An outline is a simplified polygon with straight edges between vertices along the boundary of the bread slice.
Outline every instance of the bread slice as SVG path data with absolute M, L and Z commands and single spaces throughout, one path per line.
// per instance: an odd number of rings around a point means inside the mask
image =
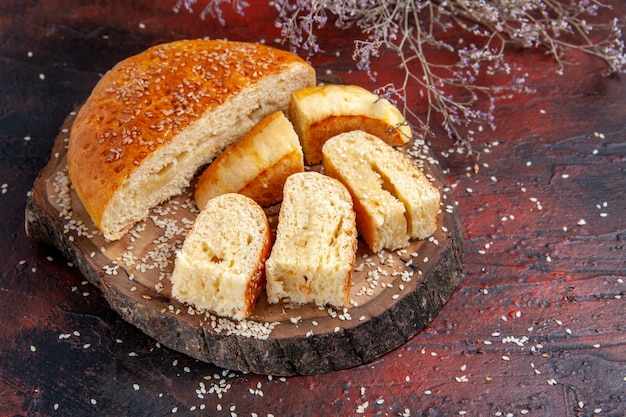
M 268 116 L 256 125 L 252 129 L 230 146 L 213 161 L 204 171 L 199 178 L 195 191 L 195 200 L 198 207 L 202 210 L 208 200 L 218 195 L 230 192 L 235 192 L 243 194 L 253 199 L 261 206 L 268 206 L 279 202 L 282 198 L 283 187 L 287 177 L 291 174 L 304 171 L 303 156 L 299 139 L 289 121 L 282 112 L 278 111 Z
M 287 179 L 284 189 L 284 198 L 280 210 L 275 243 L 266 264 L 267 282 L 266 286 L 268 301 L 273 304 L 283 300 L 298 304 L 314 302 L 318 305 L 342 306 L 348 304 L 352 272 L 357 244 L 357 232 L 350 194 L 339 181 L 315 172 L 294 173 Z
M 271 248 L 271 236 L 268 220 L 262 208 L 248 197 L 234 193 L 227 193 L 208 201 L 205 209 L 200 212 L 181 249 L 177 254 L 171 279 L 173 297 L 192 306 L 199 311 L 210 311 L 220 315 L 240 320 L 248 317 L 254 308 L 257 299 L 265 284 L 264 265 Z
M 323 165 L 326 174 L 340 180 L 348 189 L 353 197 L 355 210 L 357 214 L 357 228 L 372 251 L 377 252 L 384 248 L 392 250 L 407 246 L 412 238 L 422 239 L 431 235 L 436 229 L 436 218 L 440 208 L 440 193 L 406 155 L 374 136 L 362 131 L 352 131 L 335 136 L 326 142 L 323 148 Z
M 400 111 L 389 101 L 361 87 L 354 85 L 330 85 L 312 86 L 298 90 L 293 93 L 290 100 L 288 114 L 302 143 L 306 164 L 319 164 L 322 159 L 322 146 L 326 140 L 341 133 L 354 130 L 363 130 L 379 137 L 392 146 L 399 146 L 405 144 L 412 136 L 411 128 Z
M 121 62 L 103 76 L 77 115 L 70 132 L 68 155 L 69 175 L 79 197 L 95 224 L 108 240 L 117 240 L 138 221 L 146 217 L 150 209 L 186 188 L 199 167 L 209 163 L 220 152 L 266 116 L 278 110 L 286 110 L 291 92 L 315 84 L 315 70 L 294 54 L 260 44 L 209 40 L 186 40 L 159 45 Z

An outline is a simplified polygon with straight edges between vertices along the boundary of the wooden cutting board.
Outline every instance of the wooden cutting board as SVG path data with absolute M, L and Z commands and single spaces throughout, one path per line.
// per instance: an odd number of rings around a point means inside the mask
M 67 117 L 55 142 L 50 160 L 36 180 L 26 208 L 26 231 L 34 240 L 56 247 L 91 283 L 100 288 L 111 307 L 125 319 L 162 344 L 199 360 L 213 363 L 226 369 L 272 375 L 316 374 L 353 367 L 369 362 L 401 345 L 431 322 L 461 280 L 463 267 L 461 227 L 452 194 L 444 174 L 425 146 L 411 142 L 402 149 L 419 165 L 443 195 L 437 230 L 430 239 L 413 241 L 406 250 L 373 254 L 361 239 L 352 278 L 351 304 L 343 309 L 318 307 L 314 305 L 297 306 L 280 304 L 269 305 L 263 292 L 251 317 L 241 322 L 211 315 L 200 315 L 172 298 L 169 278 L 173 269 L 176 249 L 180 248 L 197 212 L 191 187 L 183 194 L 155 208 L 147 219 L 136 226 L 119 241 L 109 242 L 98 232 L 71 186 L 67 173 L 66 155 L 69 132 L 75 113 Z M 267 209 L 271 226 L 275 231 L 279 206 Z

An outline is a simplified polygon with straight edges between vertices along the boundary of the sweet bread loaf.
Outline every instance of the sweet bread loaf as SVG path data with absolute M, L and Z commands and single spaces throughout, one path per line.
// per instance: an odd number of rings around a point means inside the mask
M 267 217 L 261 207 L 248 197 L 234 193 L 220 195 L 208 201 L 205 209 L 199 213 L 191 230 L 186 237 L 182 248 L 177 254 L 171 279 L 173 297 L 192 306 L 198 311 L 210 311 L 219 315 L 239 319 L 246 318 L 253 310 L 257 299 L 265 284 L 264 265 L 271 248 L 271 236 Z
M 281 206 L 275 240 L 270 256 L 266 262 L 267 292 L 268 301 L 273 304 L 283 300 L 298 304 L 314 302 L 318 305 L 342 306 L 348 303 L 352 272 L 357 244 L 357 233 L 351 196 L 346 189 L 339 181 L 316 172 L 304 172 L 291 175 L 285 183 L 283 201 Z
M 440 194 L 414 163 L 406 155 L 374 136 L 362 131 L 353 131 L 334 136 L 323 145 L 323 165 L 326 174 L 339 180 L 348 188 L 354 201 L 354 207 L 357 214 L 357 227 L 361 235 L 374 253 L 384 248 L 392 250 L 408 246 L 410 239 L 417 238 L 423 239 L 431 235 L 436 229 L 436 218 L 440 208 Z
M 195 200 L 198 208 L 202 209 L 208 200 L 218 195 L 230 192 L 236 192 L 248 196 L 262 206 L 268 206 L 279 202 L 282 198 L 283 187 L 286 179 L 289 175 L 304 170 L 302 149 L 298 137 L 289 121 L 282 112 L 278 111 L 266 117 L 242 137 L 227 148 L 203 171 L 196 185 L 195 194 Z
M 186 188 L 199 167 L 209 163 L 221 151 L 266 116 L 278 110 L 286 110 L 291 92 L 315 84 L 315 70 L 294 54 L 260 44 L 214 40 L 185 40 L 155 46 L 118 64 L 102 77 L 77 115 L 70 132 L 68 155 L 69 176 L 82 203 L 96 225 L 108 240 L 118 240 L 136 222 L 146 217 L 150 209 Z
M 322 146 L 326 140 L 341 133 L 354 130 L 363 130 L 377 136 L 392 146 L 399 146 L 404 144 L 412 137 L 412 131 L 401 112 L 389 101 L 361 87 L 354 85 L 328 85 L 312 86 L 295 91 L 292 95 L 289 104 L 288 114 L 301 140 L 306 164 L 319 164 L 322 159 Z

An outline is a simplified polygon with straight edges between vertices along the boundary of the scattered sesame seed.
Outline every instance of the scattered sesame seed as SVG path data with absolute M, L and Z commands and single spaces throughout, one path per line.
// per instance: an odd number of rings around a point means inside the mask
M 36 352 L 37 348 L 33 345 L 30 346 L 30 351 L 32 352 Z

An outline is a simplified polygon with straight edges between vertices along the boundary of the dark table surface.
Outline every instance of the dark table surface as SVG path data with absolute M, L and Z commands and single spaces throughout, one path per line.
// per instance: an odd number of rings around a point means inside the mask
M 47 162 L 61 123 L 88 95 L 102 73 L 122 59 L 160 42 L 205 36 L 272 43 L 281 35 L 273 23 L 276 14 L 263 2 L 253 3 L 245 16 L 229 16 L 226 26 L 185 12 L 173 13 L 174 1 L 32 1 L 0 0 L 0 252 L 0 416 L 18 416 L 271 415 L 588 416 L 626 416 L 626 283 L 626 82 L 620 77 L 602 77 L 603 63 L 588 56 L 573 55 L 579 65 L 567 67 L 563 76 L 557 74 L 557 64 L 539 51 L 512 51 L 510 56 L 528 72 L 527 84 L 536 90 L 500 103 L 496 109 L 497 129 L 477 139 L 472 156 L 460 151 L 437 128 L 430 146 L 448 176 L 458 205 L 465 241 L 465 278 L 430 326 L 404 345 L 369 364 L 352 369 L 317 376 L 278 378 L 233 372 L 202 363 L 159 345 L 111 311 L 101 294 L 56 252 L 29 239 L 24 232 L 24 207 L 34 179 Z M 329 28 L 319 39 L 327 51 L 311 59 L 320 72 L 331 72 L 346 82 L 374 88 L 397 70 L 381 58 L 376 82 L 354 69 L 349 35 Z M 625 15 L 626 6 L 615 0 L 615 15 Z

